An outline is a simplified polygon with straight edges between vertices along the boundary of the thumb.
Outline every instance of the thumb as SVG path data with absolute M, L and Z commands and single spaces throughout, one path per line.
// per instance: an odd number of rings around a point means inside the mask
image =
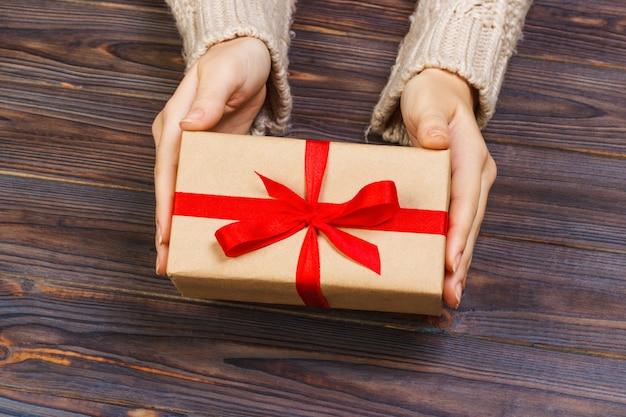
M 222 81 L 219 77 L 213 76 L 209 76 L 206 71 L 201 71 L 196 68 L 198 80 L 196 94 L 187 114 L 180 122 L 181 129 L 191 131 L 209 130 L 215 126 L 221 119 L 224 113 L 226 104 L 230 97 L 231 93 L 227 87 L 228 83 Z
M 419 119 L 417 129 L 417 141 L 421 147 L 428 149 L 436 149 L 434 150 L 448 149 L 450 145 L 450 134 L 447 119 L 443 113 L 435 109 L 434 109 L 427 113 Z

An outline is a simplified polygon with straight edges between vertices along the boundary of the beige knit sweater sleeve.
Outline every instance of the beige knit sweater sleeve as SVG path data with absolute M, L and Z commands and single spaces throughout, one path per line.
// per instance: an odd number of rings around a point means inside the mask
M 370 130 L 382 135 L 385 140 L 405 144 L 409 143 L 399 108 L 399 100 L 406 83 L 425 68 L 441 68 L 458 74 L 469 82 L 479 93 L 477 117 L 480 127 L 484 126 L 493 114 L 507 63 L 521 34 L 523 21 L 532 0 L 419 0 L 411 21 L 410 30 L 401 44 L 397 58 L 389 79 L 372 114 Z M 266 101 L 252 128 L 252 134 L 281 134 L 286 127 L 290 116 L 292 102 L 287 78 L 288 54 L 291 24 L 295 0 L 166 0 L 175 16 L 180 33 L 183 38 L 185 58 L 188 68 L 214 44 L 241 36 L 252 36 L 265 41 L 272 59 L 272 68 Z
M 183 39 L 184 55 L 188 69 L 213 45 L 237 37 L 249 36 L 255 37 L 265 42 L 270 53 L 272 65 L 265 104 L 253 124 L 251 133 L 260 135 L 265 134 L 279 134 L 284 132 L 290 116 L 292 102 L 288 82 L 288 50 L 290 39 L 290 28 L 295 0 L 166 0 L 176 20 L 177 26 Z
M 480 126 L 484 127 L 493 114 L 508 61 L 521 34 L 524 19 L 532 0 L 420 0 L 411 19 L 410 30 L 401 44 L 397 58 L 389 79 L 372 114 L 370 130 L 382 135 L 385 140 L 405 144 L 410 142 L 400 114 L 399 100 L 406 83 L 425 68 L 441 68 L 460 75 L 477 90 L 479 97 L 477 120 Z

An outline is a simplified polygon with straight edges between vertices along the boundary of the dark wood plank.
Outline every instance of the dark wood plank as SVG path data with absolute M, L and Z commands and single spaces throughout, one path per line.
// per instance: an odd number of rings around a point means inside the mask
M 171 284 L 166 278 L 154 279 L 154 199 L 152 193 L 109 187 L 94 187 L 90 184 L 59 182 L 29 177 L 0 176 L 1 189 L 0 228 L 3 242 L 0 248 L 0 269 L 5 273 L 42 277 L 54 277 L 85 284 L 91 282 L 96 276 L 101 285 L 138 290 L 151 289 L 174 293 Z
M 92 291 L 87 293 L 40 281 L 26 286 L 2 278 L 0 314 L 5 325 L 1 340 L 4 353 L 1 363 L 5 380 L 0 385 L 7 391 L 33 390 L 42 394 L 78 399 L 89 398 L 104 403 L 158 408 L 161 395 L 167 395 L 169 408 L 182 413 L 217 415 L 318 415 L 332 409 L 332 415 L 464 415 L 468 402 L 477 415 L 533 414 L 535 400 L 551 406 L 549 415 L 589 415 L 590 411 L 612 414 L 625 405 L 626 397 L 622 384 L 626 361 L 616 358 L 599 357 L 528 346 L 504 344 L 490 340 L 425 332 L 415 332 L 296 316 L 287 317 L 267 311 L 251 311 L 207 305 Z M 489 392 L 493 401 L 472 402 L 476 391 Z M 432 401 L 453 396 L 456 401 Z
M 573 66 L 569 63 L 532 58 L 516 57 L 512 61 L 496 112 L 496 116 L 485 132 L 487 140 L 500 139 L 523 145 L 532 145 L 539 148 L 552 148 L 603 154 L 623 159 L 626 155 L 626 148 L 623 139 L 626 135 L 626 109 L 621 92 L 626 84 L 626 68 L 605 68 L 598 66 Z
M 347 0 L 330 0 L 322 2 L 304 1 L 297 5 L 293 28 L 296 33 L 296 40 L 300 31 L 307 30 L 337 35 L 341 37 L 354 40 L 359 39 L 386 39 L 398 44 L 408 29 L 409 25 L 408 17 L 413 11 L 416 3 L 411 0 L 384 0 L 373 2 L 358 2 Z M 342 61 L 334 59 L 331 61 Z M 332 15 L 332 19 L 327 18 Z
M 626 309 L 622 303 L 626 281 L 626 257 L 623 253 L 601 252 L 589 249 L 569 247 L 501 237 L 481 236 L 473 259 L 473 266 L 468 279 L 465 296 L 460 309 L 455 314 L 450 326 L 445 329 L 455 334 L 479 336 L 517 343 L 574 351 L 583 354 L 626 358 Z
M 72 1 L 36 2 L 3 5 L 2 38 L 0 65 L 1 126 L 4 152 L 0 157 L 1 168 L 25 172 L 151 189 L 153 156 L 150 123 L 182 76 L 179 38 L 169 14 L 163 3 L 151 8 L 104 2 L 79 4 Z M 85 16 L 99 16 L 89 20 Z
M 294 97 L 293 122 L 288 134 L 297 137 L 321 137 L 339 141 L 363 142 L 366 128 L 373 108 L 383 87 L 393 61 L 393 56 L 397 47 L 397 42 L 387 40 L 351 38 L 320 32 L 308 29 L 297 32 L 290 60 L 291 83 Z M 343 55 L 345 59 L 341 61 L 336 61 L 336 55 Z M 388 55 L 387 59 L 381 59 L 381 54 L 384 50 Z
M 84 399 L 70 398 L 62 396 L 0 388 L 0 415 L 7 417 L 41 416 L 52 417 L 83 417 L 99 415 L 138 417 L 183 417 L 189 415 L 175 412 L 168 408 L 156 409 L 137 408 L 130 405 L 105 403 Z
M 626 37 L 624 22 L 626 15 L 623 2 L 619 0 L 594 0 L 590 1 L 570 0 L 566 2 L 555 0 L 541 0 L 534 3 L 528 14 L 524 32 L 524 38 L 518 49 L 519 55 L 531 55 L 542 59 L 572 63 L 571 69 L 574 70 L 580 67 L 591 66 L 601 67 L 607 69 L 612 67 L 624 69 L 626 65 L 626 52 L 623 47 Z
M 59 86 L 96 91 L 105 96 L 111 94 L 154 96 L 164 86 L 171 89 L 180 78 L 183 64 L 180 54 L 180 41 L 173 20 L 163 2 L 153 2 L 153 7 L 111 2 L 79 2 L 71 0 L 60 0 L 55 2 L 35 1 L 4 4 L 0 24 L 2 36 L 0 77 L 12 83 Z
M 89 181 L 96 184 L 135 188 L 147 191 L 152 189 L 152 168 L 154 161 L 154 147 L 150 132 L 150 123 L 159 110 L 154 100 L 116 96 L 104 98 L 98 93 L 47 87 L 32 87 L 26 90 L 0 88 L 3 99 L 0 123 L 3 152 L 0 156 L 0 170 L 48 176 L 76 181 Z
M 492 190 L 488 213 L 483 225 L 483 232 L 517 237 L 565 245 L 626 253 L 626 211 L 622 209 L 626 204 L 626 164 L 623 159 L 614 157 L 544 149 L 540 151 L 526 147 L 496 144 L 489 146 L 496 160 L 500 164 L 499 177 Z

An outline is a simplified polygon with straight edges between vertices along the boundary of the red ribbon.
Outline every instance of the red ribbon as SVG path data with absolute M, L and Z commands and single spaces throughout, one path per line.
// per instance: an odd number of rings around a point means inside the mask
M 300 196 L 285 186 L 258 173 L 271 199 L 187 193 L 176 192 L 173 215 L 178 215 L 239 220 L 216 230 L 215 237 L 227 256 L 234 257 L 265 247 L 288 237 L 308 226 L 301 248 L 296 271 L 296 288 L 304 303 L 310 306 L 329 307 L 321 291 L 320 278 L 320 260 L 317 236 L 319 230 L 340 251 L 353 260 L 379 274 L 381 265 L 377 246 L 337 228 L 341 227 L 435 234 L 445 234 L 447 229 L 447 212 L 400 208 L 395 185 L 392 181 L 380 181 L 366 185 L 350 200 L 342 204 L 318 202 L 329 151 L 330 142 L 325 141 L 306 141 L 305 164 L 306 198 Z

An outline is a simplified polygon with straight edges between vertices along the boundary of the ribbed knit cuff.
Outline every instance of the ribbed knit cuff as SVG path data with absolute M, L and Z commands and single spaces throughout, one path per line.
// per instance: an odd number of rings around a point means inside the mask
M 411 17 L 410 31 L 403 41 L 389 79 L 372 114 L 370 130 L 381 135 L 387 141 L 409 145 L 409 138 L 402 120 L 399 101 L 406 83 L 425 68 L 439 68 L 458 74 L 478 91 L 479 101 L 476 115 L 479 126 L 484 127 L 493 114 L 508 60 L 521 33 L 524 18 L 531 0 L 498 0 L 486 1 L 464 0 L 420 0 L 415 12 Z
M 292 102 L 288 80 L 288 51 L 290 40 L 290 30 L 295 0 L 166 0 L 176 20 L 179 31 L 183 39 L 184 52 L 187 68 L 191 67 L 212 45 L 239 37 L 250 36 L 262 40 L 268 48 L 272 62 L 272 68 L 268 84 L 266 100 L 251 129 L 251 134 L 279 134 L 285 131 L 291 112 Z

